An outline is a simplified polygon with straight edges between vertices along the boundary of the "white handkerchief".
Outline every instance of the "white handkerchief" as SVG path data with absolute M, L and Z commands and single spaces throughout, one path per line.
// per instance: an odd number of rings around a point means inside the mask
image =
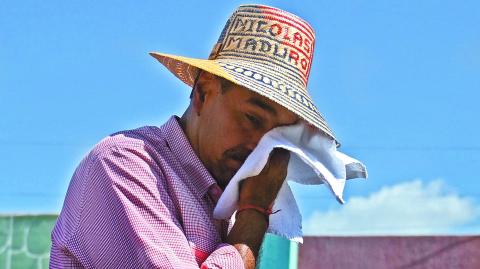
M 239 182 L 246 178 L 258 175 L 267 163 L 270 152 L 277 147 L 286 149 L 291 152 L 287 170 L 286 180 L 282 186 L 274 203 L 273 211 L 281 210 L 271 215 L 267 232 L 275 234 L 297 242 L 303 242 L 301 222 L 302 218 L 293 194 L 287 182 L 292 181 L 303 184 L 320 184 L 325 183 L 339 202 L 344 203 L 342 196 L 346 179 L 367 177 L 366 167 L 360 162 L 338 151 L 336 147 L 335 141 L 312 128 L 308 127 L 302 122 L 295 125 L 279 127 L 272 130 L 265 134 L 226 187 L 214 210 L 214 217 L 218 219 L 229 219 L 236 210 L 239 193 Z

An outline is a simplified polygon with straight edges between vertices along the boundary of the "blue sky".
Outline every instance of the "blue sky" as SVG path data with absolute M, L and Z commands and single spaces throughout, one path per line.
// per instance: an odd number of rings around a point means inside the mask
M 315 57 L 309 83 L 311 95 L 342 143 L 342 151 L 363 161 L 369 169 L 369 179 L 349 181 L 344 194 L 348 204 L 339 207 L 324 187 L 295 187 L 307 234 L 372 233 L 426 234 L 433 233 L 480 233 L 480 190 L 479 185 L 480 151 L 477 101 L 480 97 L 480 4 L 476 1 L 375 1 L 258 1 L 297 14 L 309 21 L 316 31 Z M 189 89 L 147 54 L 150 50 L 201 58 L 206 58 L 231 12 L 242 2 L 235 1 L 18 1 L 3 0 L 0 18 L 0 213 L 26 213 L 59 212 L 69 180 L 77 164 L 94 144 L 111 133 L 144 125 L 160 125 L 172 114 L 181 115 L 188 104 Z

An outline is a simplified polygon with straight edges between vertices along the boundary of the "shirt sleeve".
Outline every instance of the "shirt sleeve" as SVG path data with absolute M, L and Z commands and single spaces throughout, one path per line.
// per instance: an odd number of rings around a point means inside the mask
M 80 212 L 72 233 L 65 245 L 69 252 L 86 268 L 199 268 L 191 248 L 174 213 L 166 205 L 165 200 L 169 199 L 160 169 L 153 169 L 155 163 L 144 150 L 129 147 L 125 148 L 114 146 L 108 150 L 91 158 L 88 168 L 82 173 L 76 173 L 77 180 L 84 182 L 82 189 Z M 210 254 L 200 267 L 205 268 L 245 268 L 239 252 L 232 246 L 227 244 L 220 244 L 215 251 Z

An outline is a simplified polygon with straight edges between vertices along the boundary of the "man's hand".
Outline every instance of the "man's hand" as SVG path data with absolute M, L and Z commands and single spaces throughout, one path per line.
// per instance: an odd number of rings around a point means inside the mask
M 246 204 L 255 205 L 266 209 L 273 203 L 285 179 L 287 172 L 287 168 L 290 154 L 287 150 L 280 148 L 274 148 L 270 154 L 268 162 L 260 173 L 256 176 L 245 179 L 241 183 L 240 191 L 239 206 L 246 205 Z
M 255 205 L 267 209 L 274 201 L 286 177 L 289 158 L 289 151 L 283 149 L 276 148 L 271 153 L 268 161 L 264 168 L 259 175 L 242 180 L 240 191 L 239 206 L 246 205 Z M 227 238 L 227 242 L 235 246 L 241 255 L 246 268 L 251 269 L 255 268 L 257 255 L 265 233 L 268 227 L 268 222 L 263 214 L 254 210 L 248 209 L 237 214 L 235 223 Z

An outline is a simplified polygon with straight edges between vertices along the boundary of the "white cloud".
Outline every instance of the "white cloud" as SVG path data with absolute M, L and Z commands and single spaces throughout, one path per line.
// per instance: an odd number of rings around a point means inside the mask
M 457 233 L 462 226 L 477 220 L 480 215 L 480 207 L 470 197 L 461 197 L 450 191 L 446 185 L 440 180 L 432 181 L 426 184 L 419 180 L 415 180 L 383 188 L 367 197 L 353 197 L 341 208 L 324 212 L 316 211 L 303 223 L 305 235 L 379 235 L 446 234 Z

